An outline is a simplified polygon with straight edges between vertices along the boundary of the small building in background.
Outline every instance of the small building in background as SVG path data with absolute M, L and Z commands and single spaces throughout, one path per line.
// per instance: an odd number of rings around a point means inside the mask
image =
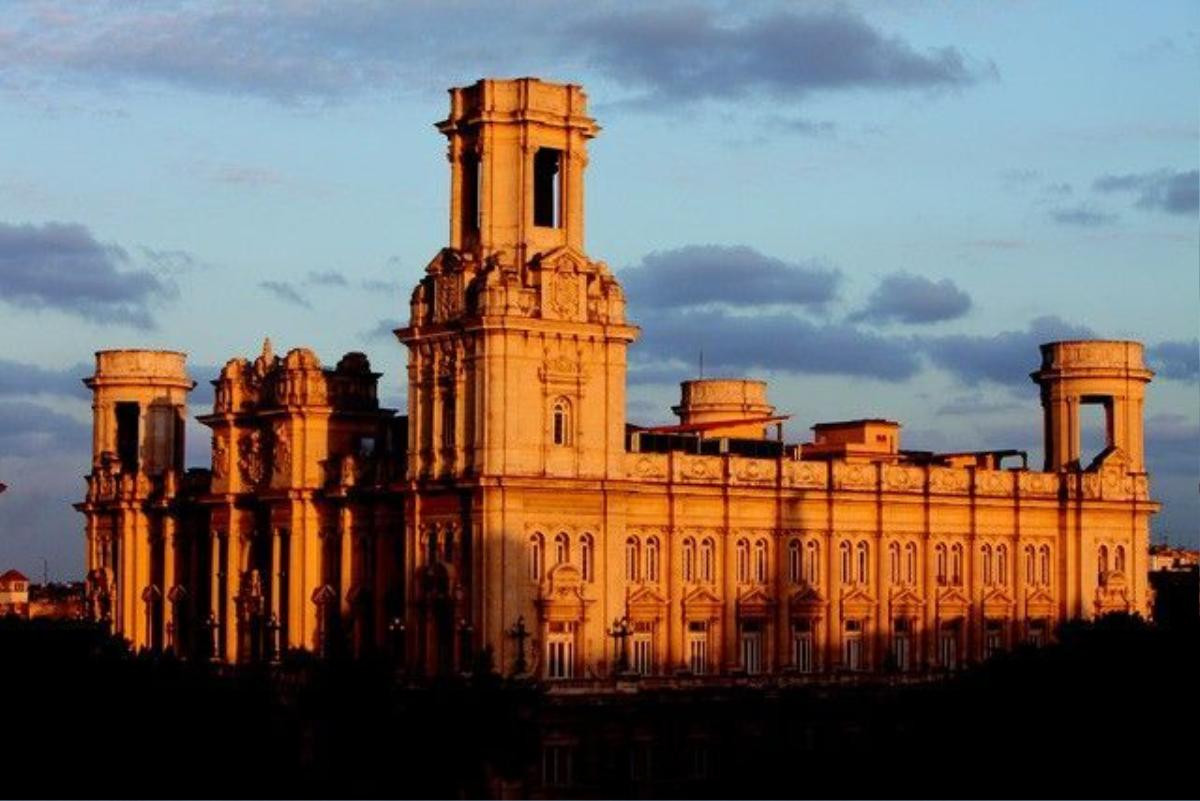
M 85 610 L 84 599 L 84 582 L 52 583 L 32 585 L 29 589 L 29 617 L 34 619 L 41 618 L 69 620 L 83 618 Z
M 27 577 L 15 569 L 11 569 L 0 575 L 0 616 L 16 615 L 25 618 L 29 617 L 29 581 Z

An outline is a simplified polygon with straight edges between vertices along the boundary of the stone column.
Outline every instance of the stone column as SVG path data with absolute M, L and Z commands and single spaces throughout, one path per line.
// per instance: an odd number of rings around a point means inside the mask
M 340 548 L 338 600 L 340 613 L 344 621 L 348 619 L 351 613 L 349 594 L 352 587 L 354 572 L 354 550 L 353 546 L 352 515 L 348 505 L 343 505 L 339 511 L 339 544 Z
M 163 515 L 163 572 L 162 601 L 163 607 L 162 624 L 163 628 L 161 641 L 165 649 L 175 650 L 178 637 L 175 606 L 170 597 L 176 581 L 176 544 L 177 540 L 176 521 L 172 514 L 168 513 Z
M 224 571 L 221 558 L 221 544 L 222 536 L 217 530 L 212 530 L 209 535 L 210 541 L 210 553 L 209 572 L 210 584 L 209 607 L 209 618 L 215 626 L 209 631 L 206 625 L 206 634 L 211 640 L 205 645 L 211 652 L 213 659 L 220 658 L 219 640 L 222 622 L 221 609 L 221 578 Z

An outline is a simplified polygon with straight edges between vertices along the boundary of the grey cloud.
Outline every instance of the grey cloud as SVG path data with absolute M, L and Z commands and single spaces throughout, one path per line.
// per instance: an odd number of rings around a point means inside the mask
M 699 350 L 694 356 L 695 360 L 690 365 L 678 360 L 671 359 L 651 361 L 633 360 L 629 363 L 627 373 L 627 380 L 629 384 L 634 385 L 678 384 L 679 382 L 698 375 L 698 362 Z
M 924 338 L 921 347 L 934 365 L 948 371 L 964 383 L 973 386 L 985 381 L 1017 388 L 1027 385 L 1029 372 L 1038 367 L 1040 360 L 1039 344 L 1054 340 L 1093 337 L 1095 332 L 1086 327 L 1071 324 L 1055 316 L 1045 316 L 1034 319 L 1024 331 L 1008 331 L 989 336 L 983 335 L 950 335 Z
M 949 279 L 935 280 L 905 272 L 897 272 L 884 277 L 877 288 L 870 295 L 866 307 L 850 316 L 849 321 L 887 322 L 892 321 L 913 324 L 940 322 L 962 317 L 970 310 L 972 303 L 970 296 Z
M 962 87 L 978 80 L 980 72 L 969 67 L 965 56 L 953 46 L 919 50 L 900 38 L 880 32 L 856 14 L 843 10 L 809 9 L 802 12 L 784 11 L 735 22 L 720 18 L 711 8 L 695 5 L 604 14 L 579 21 L 571 31 L 571 44 L 585 52 L 593 65 L 627 85 L 642 88 L 644 105 L 661 108 L 690 100 L 739 98 L 753 93 L 793 99 L 818 90 L 851 89 L 925 89 Z
M 633 357 L 651 364 L 693 358 L 703 348 L 706 370 L 737 374 L 756 368 L 794 373 L 869 377 L 898 382 L 918 373 L 920 363 L 912 347 L 899 338 L 887 338 L 843 324 L 815 324 L 789 313 L 735 315 L 719 310 L 682 309 L 642 317 L 638 321 L 643 327 L 643 340 L 635 346 Z
M 132 259 L 122 247 L 99 243 L 87 228 L 80 224 L 51 222 L 43 225 L 13 225 L 0 223 L 0 298 L 11 304 L 34 309 L 53 309 L 99 323 L 122 323 L 145 329 L 155 327 L 148 306 L 175 296 L 175 288 L 149 270 L 131 268 Z
M 1152 473 L 1185 475 L 1195 479 L 1200 477 L 1200 425 L 1182 415 L 1173 413 L 1161 413 L 1147 417 L 1145 423 L 1146 440 L 1145 447 L 1148 468 Z M 1191 492 L 1195 491 L 1194 479 Z
M 66 368 L 50 368 L 0 358 L 0 396 L 47 395 L 84 398 L 88 396 L 88 392 L 81 380 L 93 372 L 93 366 L 82 363 Z
M 1161 377 L 1186 381 L 1196 381 L 1200 376 L 1200 338 L 1189 341 L 1164 341 L 1147 348 L 1146 355 L 1152 367 Z
M 859 89 L 934 89 L 967 86 L 995 67 L 974 68 L 954 46 L 923 48 L 877 29 L 856 14 L 841 10 L 787 10 L 746 19 L 705 6 L 677 3 L 646 10 L 613 4 L 600 9 L 533 2 L 469 2 L 450 4 L 355 3 L 311 0 L 303 3 L 188 4 L 168 10 L 124 3 L 82 9 L 78 25 L 48 26 L 26 13 L 5 52 L 10 82 L 21 78 L 33 86 L 49 70 L 86 80 L 160 81 L 203 91 L 255 95 L 287 103 L 337 100 L 352 94 L 397 86 L 433 88 L 429 76 L 453 70 L 456 81 L 481 74 L 577 73 L 586 66 L 660 104 L 708 98 L 729 98 L 755 93 L 794 98 L 816 90 Z M 230 172 L 229 180 L 257 182 L 270 175 Z
M 309 272 L 305 283 L 311 285 L 331 287 L 344 287 L 348 286 L 348 281 L 343 275 L 335 271 L 315 272 L 316 271 Z
M 765 124 L 774 129 L 805 136 L 816 137 L 832 136 L 836 130 L 836 123 L 826 120 L 820 121 L 803 118 L 776 116 L 770 116 L 765 119 Z
M 1106 193 L 1123 192 L 1132 192 L 1137 194 L 1135 205 L 1139 208 L 1177 214 L 1194 214 L 1200 207 L 1200 171 L 1177 172 L 1166 169 L 1148 173 L 1100 176 L 1092 186 L 1097 191 Z
M 1043 187 L 1043 191 L 1048 194 L 1064 196 L 1072 194 L 1073 190 L 1072 184 L 1068 182 L 1050 183 Z
M 138 248 L 148 266 L 161 274 L 168 275 L 178 275 L 190 272 L 201 265 L 189 252 L 181 250 L 161 250 L 145 247 Z
M 717 303 L 732 306 L 794 305 L 819 310 L 834 298 L 842 276 L 837 270 L 820 267 L 811 262 L 805 264 L 793 263 L 766 256 L 747 246 L 691 245 L 672 250 L 654 252 L 644 257 L 639 265 L 622 270 L 619 276 L 632 302 L 648 309 L 692 306 Z
M 398 320 L 389 318 L 380 320 L 375 326 L 368 330 L 363 332 L 362 336 L 367 339 L 380 339 L 384 340 L 395 341 L 395 329 L 402 327 L 406 324 Z
M 1116 221 L 1117 215 L 1099 211 L 1088 206 L 1077 206 L 1070 208 L 1061 208 L 1052 211 L 1050 215 L 1054 221 L 1062 224 L 1089 227 L 1100 226 L 1110 224 Z
M 281 301 L 304 308 L 311 308 L 310 304 L 291 284 L 281 281 L 270 280 L 260 282 L 259 287 L 269 292 Z
M 283 178 L 277 171 L 267 168 L 248 166 L 226 165 L 214 169 L 210 175 L 215 182 L 244 187 L 252 187 L 276 185 L 283 182 Z
M 71 416 L 37 403 L 26 401 L 2 401 L 0 405 L 0 453 L 12 457 L 26 457 L 65 451 L 76 451 L 86 454 L 91 440 L 91 427 Z
M 991 399 L 979 392 L 966 395 L 960 395 L 948 399 L 937 408 L 935 413 L 939 415 L 962 416 L 969 416 L 1007 412 L 1021 408 L 1021 405 L 1013 400 L 999 400 Z
M 390 292 L 400 292 L 400 285 L 398 282 L 378 279 L 365 279 L 360 282 L 360 286 L 364 289 L 369 291 Z

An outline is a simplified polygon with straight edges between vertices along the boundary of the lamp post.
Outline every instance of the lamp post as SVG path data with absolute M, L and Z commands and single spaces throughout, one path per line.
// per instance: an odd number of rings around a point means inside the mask
M 527 666 L 525 656 L 525 641 L 530 635 L 525 626 L 523 616 L 519 616 L 515 625 L 508 631 L 508 635 L 517 641 L 517 655 L 514 667 L 514 674 L 519 675 L 524 674 L 527 670 Z
M 633 632 L 628 616 L 623 616 L 614 620 L 607 634 L 614 639 L 614 661 L 616 668 L 615 673 L 619 675 L 629 672 L 627 641 Z

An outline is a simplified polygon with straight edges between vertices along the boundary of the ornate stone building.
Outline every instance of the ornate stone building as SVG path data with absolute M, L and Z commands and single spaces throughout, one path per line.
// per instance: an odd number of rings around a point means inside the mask
M 212 469 L 183 471 L 183 424 L 190 381 L 182 353 L 110 350 L 96 354 L 94 461 L 84 502 L 91 610 L 137 646 L 237 661 L 273 658 L 285 649 L 357 654 L 384 653 L 425 674 L 463 669 L 486 647 L 505 672 L 521 666 L 546 679 L 606 677 L 622 669 L 657 675 L 711 675 L 953 667 L 1022 641 L 1047 639 L 1057 621 L 1118 610 L 1147 613 L 1148 520 L 1159 506 L 1149 498 L 1142 439 L 1143 393 L 1152 375 L 1136 342 L 1081 341 L 1046 343 L 1033 379 L 1042 391 L 1045 470 L 1029 470 L 1021 452 L 933 453 L 902 450 L 899 425 L 883 419 L 816 424 L 812 443 L 787 444 L 762 381 L 686 380 L 675 426 L 643 428 L 626 424 L 626 352 L 638 335 L 613 272 L 584 252 L 584 181 L 588 140 L 598 134 L 580 87 L 521 80 L 487 80 L 451 92 L 450 116 L 437 126 L 450 142 L 450 244 L 434 257 L 412 295 L 410 322 L 395 333 L 408 351 L 407 415 L 378 407 L 377 379 L 364 354 L 350 353 L 328 369 L 307 349 L 229 361 L 216 382 L 214 409 L 198 419 L 212 430 Z M 1090 464 L 1080 463 L 1080 405 L 1101 404 L 1107 417 L 1107 448 Z

